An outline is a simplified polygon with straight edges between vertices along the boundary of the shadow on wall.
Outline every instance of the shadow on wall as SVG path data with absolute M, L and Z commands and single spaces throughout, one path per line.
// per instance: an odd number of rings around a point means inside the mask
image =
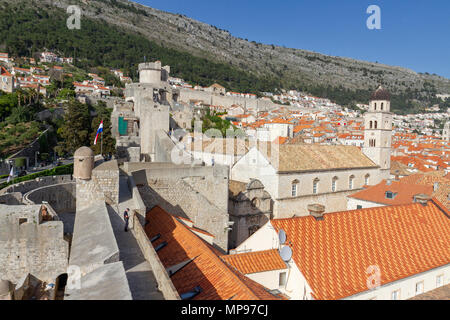
M 267 199 L 255 196 L 249 197 L 247 192 L 241 193 L 235 197 L 230 196 L 229 201 L 229 206 L 230 220 L 234 222 L 232 230 L 229 234 L 229 250 L 234 249 L 273 218 L 273 201 L 271 198 Z M 268 206 L 269 206 L 267 211 L 261 211 L 261 203 L 266 200 L 269 201 Z

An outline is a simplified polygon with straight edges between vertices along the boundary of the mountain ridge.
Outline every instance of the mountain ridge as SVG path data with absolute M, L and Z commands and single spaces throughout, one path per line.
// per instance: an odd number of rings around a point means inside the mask
M 296 89 L 330 98 L 340 90 L 354 91 L 363 90 L 363 94 L 356 95 L 365 98 L 352 101 L 367 102 L 368 96 L 367 92 L 376 88 L 381 84 L 389 89 L 393 94 L 404 95 L 403 100 L 408 100 L 411 105 L 419 101 L 423 105 L 436 103 L 435 97 L 437 93 L 450 93 L 450 80 L 437 75 L 421 74 L 406 68 L 322 54 L 307 50 L 286 48 L 273 45 L 261 44 L 232 36 L 229 32 L 185 16 L 180 14 L 165 12 L 126 0 L 19 0 L 20 4 L 29 4 L 34 7 L 47 8 L 56 7 L 64 10 L 70 5 L 79 5 L 85 17 L 138 34 L 166 48 L 171 48 L 213 61 L 222 63 L 261 77 L 267 76 L 279 79 L 280 87 L 286 89 Z M 0 0 L 1 3 L 19 3 L 11 0 Z

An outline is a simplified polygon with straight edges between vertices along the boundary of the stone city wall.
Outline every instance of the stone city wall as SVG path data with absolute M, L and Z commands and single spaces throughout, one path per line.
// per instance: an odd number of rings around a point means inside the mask
M 32 190 L 24 195 L 24 204 L 42 204 L 44 201 L 50 204 L 50 205 L 57 213 L 76 212 L 76 182 L 70 182 L 68 183 L 60 184 L 42 187 L 37 189 Z
M 4 188 L 4 189 L 0 190 L 0 195 L 7 193 L 19 192 L 23 194 L 35 189 L 46 186 L 70 182 L 74 181 L 71 175 L 60 175 L 58 176 L 49 176 L 36 178 L 36 179 L 18 183 Z
M 103 163 L 94 169 L 92 173 L 92 179 L 99 189 L 104 195 L 106 202 L 111 205 L 117 205 L 119 202 L 119 169 L 117 161 L 113 160 L 114 161 L 108 161 Z
M 165 300 L 181 300 L 178 293 L 166 271 L 155 250 L 143 228 L 140 222 L 138 217 L 134 217 L 135 221 L 132 231 L 143 253 L 145 258 L 150 265 L 153 273 L 158 283 L 158 289 L 163 293 Z M 141 215 L 136 212 L 132 215 Z M 142 215 L 140 219 L 144 219 Z
M 151 208 L 158 205 L 171 214 L 188 218 L 194 222 L 195 227 L 202 229 L 214 235 L 214 244 L 225 252 L 228 250 L 228 226 L 229 216 L 227 211 L 219 208 L 212 203 L 204 196 L 199 192 L 193 189 L 189 184 L 182 180 L 162 179 L 158 179 L 157 184 L 146 185 L 140 188 L 141 195 L 147 208 Z
M 2 195 L 0 195 L 0 204 L 13 205 L 21 205 L 22 203 L 22 194 L 19 192 L 13 192 L 15 193 L 10 193 Z
M 79 267 L 82 275 L 89 273 L 105 264 L 119 262 L 119 250 L 110 220 L 106 204 L 102 201 L 94 201 L 88 207 L 81 210 L 77 207 L 72 243 L 70 259 L 70 265 Z
M 257 99 L 217 95 L 210 92 L 202 91 L 195 90 L 187 88 L 180 89 L 180 94 L 178 100 L 185 103 L 188 103 L 192 100 L 198 100 L 204 102 L 202 103 L 218 106 L 222 106 L 228 108 L 234 105 L 239 105 L 248 108 L 252 108 L 259 111 L 267 111 L 281 106 L 274 103 L 268 99 Z
M 41 221 L 40 214 L 40 205 L 32 206 L 20 206 L 24 209 L 17 211 L 10 211 L 17 209 L 10 206 L 1 205 L 0 208 L 2 214 L 0 218 L 0 278 L 16 283 L 25 275 L 30 273 L 43 281 L 53 281 L 61 274 L 66 273 L 69 253 L 68 244 L 64 239 L 63 232 L 63 223 L 60 221 Z

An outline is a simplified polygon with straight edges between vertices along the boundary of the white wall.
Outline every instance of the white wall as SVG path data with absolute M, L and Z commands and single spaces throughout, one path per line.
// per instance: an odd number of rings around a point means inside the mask
M 403 279 L 389 283 L 373 290 L 368 290 L 358 294 L 345 298 L 351 300 L 364 300 L 369 299 L 390 300 L 393 291 L 400 289 L 400 299 L 402 300 L 411 298 L 416 296 L 415 287 L 418 282 L 424 281 L 423 293 L 436 289 L 436 277 L 443 274 L 443 285 L 450 284 L 450 264 L 437 268 Z M 267 250 L 279 248 L 279 242 L 277 233 L 269 221 L 242 244 L 236 248 L 236 253 L 250 252 Z M 312 299 L 311 293 L 311 289 L 305 278 L 293 260 L 288 263 L 287 280 L 285 288 L 277 288 L 293 300 Z M 278 271 L 247 275 L 252 279 L 270 289 L 275 289 L 278 287 L 279 273 L 284 271 L 276 270 Z
M 276 171 L 264 156 L 253 146 L 247 154 L 238 161 L 236 163 L 231 170 L 231 179 L 234 180 L 248 183 L 252 179 L 257 179 L 261 181 L 265 188 L 273 198 L 277 195 L 278 189 L 278 185 Z
M 424 283 L 424 293 L 436 289 L 436 276 L 443 274 L 444 276 L 443 285 L 446 285 L 450 283 L 450 264 L 424 272 L 407 278 L 384 285 L 376 289 L 351 296 L 344 299 L 349 300 L 366 300 L 370 299 L 383 300 L 391 300 L 392 291 L 400 290 L 400 300 L 408 299 L 416 296 L 415 287 L 417 283 L 423 281 Z
M 288 263 L 288 270 L 262 273 L 258 274 L 249 274 L 247 276 L 270 289 L 278 289 L 292 299 L 295 300 L 311 299 L 311 290 L 304 277 L 293 260 Z M 251 252 L 275 249 L 279 249 L 279 239 L 277 233 L 269 221 L 250 237 L 235 249 L 235 253 Z M 280 272 L 287 272 L 287 280 L 286 285 L 283 289 L 278 286 L 279 282 L 279 276 Z
M 313 195 L 313 181 L 317 178 L 319 179 L 318 188 L 318 194 L 328 193 L 332 192 L 332 178 L 337 177 L 338 179 L 336 185 L 336 192 L 361 189 L 365 183 L 365 175 L 370 174 L 369 185 L 375 185 L 380 182 L 379 173 L 379 168 L 371 168 L 369 169 L 355 169 L 318 172 L 279 174 L 279 193 L 274 197 L 277 199 L 292 198 L 291 188 L 293 180 L 300 180 L 297 189 L 297 196 Z M 349 189 L 349 178 L 352 174 L 355 177 L 353 183 L 353 189 Z
M 242 243 L 238 247 L 231 252 L 236 253 L 241 253 L 277 249 L 279 248 L 279 240 L 278 235 L 274 228 L 269 221 L 257 231 Z
M 358 205 L 361 205 L 363 209 L 364 208 L 366 208 L 381 207 L 386 205 L 375 203 L 376 202 L 366 201 L 362 200 L 348 197 L 347 200 L 347 210 L 356 210 Z
M 247 277 L 253 280 L 262 285 L 270 290 L 281 289 L 279 285 L 279 281 L 280 273 L 286 272 L 284 273 L 288 274 L 288 269 L 283 269 L 281 270 L 275 270 L 264 272 L 254 273 L 250 274 L 246 274 Z

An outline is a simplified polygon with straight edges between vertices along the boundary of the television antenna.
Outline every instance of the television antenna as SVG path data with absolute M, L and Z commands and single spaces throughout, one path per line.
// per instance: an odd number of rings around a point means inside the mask
M 284 244 L 286 242 L 287 238 L 286 232 L 282 229 L 280 229 L 279 233 L 278 233 L 280 245 Z
M 279 252 L 280 256 L 284 262 L 289 262 L 291 260 L 292 256 L 293 253 L 291 248 L 288 246 L 283 246 Z

